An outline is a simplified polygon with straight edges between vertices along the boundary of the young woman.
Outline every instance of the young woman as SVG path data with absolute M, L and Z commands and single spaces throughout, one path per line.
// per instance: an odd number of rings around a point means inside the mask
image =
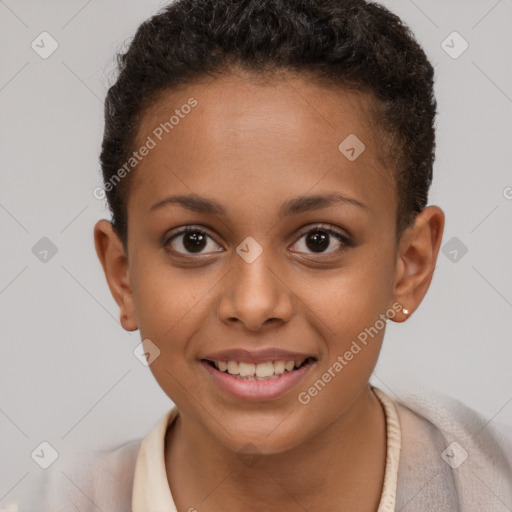
M 384 7 L 360 0 L 177 0 L 141 25 L 126 53 L 119 56 L 119 77 L 107 94 L 101 159 L 105 192 L 113 218 L 96 223 L 95 246 L 126 331 L 139 330 L 148 364 L 159 385 L 174 403 L 146 438 L 128 443 L 91 460 L 85 483 L 67 495 L 54 486 L 48 493 L 47 504 L 71 509 L 145 512 L 275 511 L 503 511 L 512 509 L 511 456 L 505 437 L 489 422 L 455 400 L 430 397 L 412 404 L 396 401 L 369 384 L 388 322 L 405 322 L 419 306 L 431 283 L 444 228 L 444 211 L 427 203 L 434 158 L 436 105 L 431 64 L 407 27 Z

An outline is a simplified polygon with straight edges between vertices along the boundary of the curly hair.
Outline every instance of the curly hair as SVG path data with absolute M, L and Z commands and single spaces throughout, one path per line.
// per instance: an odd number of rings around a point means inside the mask
M 397 193 L 396 240 L 427 204 L 434 159 L 436 102 L 433 91 L 434 73 L 433 68 L 411 31 L 397 16 L 378 4 L 361 0 L 176 0 L 142 23 L 137 30 L 125 53 L 117 53 L 117 81 L 109 88 L 105 101 L 105 124 L 100 161 L 106 194 L 114 229 L 127 248 L 127 201 L 130 179 L 125 178 L 112 187 L 112 179 L 133 152 L 138 130 L 146 110 L 158 100 L 160 94 L 213 75 L 228 74 L 237 68 L 253 72 L 263 79 L 278 71 L 287 71 L 337 86 L 366 92 L 373 101 L 372 121 L 385 134 L 386 152 L 393 162 L 393 180 Z

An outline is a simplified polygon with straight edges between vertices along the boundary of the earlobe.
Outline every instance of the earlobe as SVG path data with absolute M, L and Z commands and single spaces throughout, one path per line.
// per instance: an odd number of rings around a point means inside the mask
M 429 288 L 434 272 L 443 234 L 445 217 L 443 212 L 438 206 L 429 206 L 417 214 L 414 225 L 407 229 L 403 234 L 399 244 L 396 266 L 394 293 L 395 300 L 400 304 L 402 309 L 393 319 L 397 322 L 403 322 L 418 308 Z
M 135 316 L 134 303 L 128 261 L 121 240 L 113 228 L 112 224 L 106 220 L 102 219 L 95 224 L 94 231 L 94 239 L 96 252 L 104 271 L 111 294 L 118 305 L 120 309 L 120 321 L 123 328 L 128 331 L 133 331 L 138 329 Z

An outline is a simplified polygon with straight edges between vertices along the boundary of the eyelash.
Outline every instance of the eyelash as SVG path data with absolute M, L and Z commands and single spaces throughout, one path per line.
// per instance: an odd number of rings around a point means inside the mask
M 333 251 L 315 253 L 313 252 L 305 254 L 316 254 L 321 255 L 338 253 L 347 249 L 354 245 L 351 239 L 347 236 L 335 230 L 324 224 L 319 224 L 311 226 L 308 230 L 301 233 L 294 245 L 306 235 L 316 231 L 321 231 L 333 236 L 341 243 L 341 247 Z M 174 240 L 180 236 L 189 233 L 201 233 L 212 239 L 214 239 L 204 229 L 199 226 L 190 225 L 170 236 L 171 237 L 166 238 L 163 245 L 166 247 Z M 182 253 L 175 251 L 172 252 L 176 253 L 181 256 L 200 256 L 205 255 L 202 253 Z M 218 253 L 222 251 L 214 251 Z

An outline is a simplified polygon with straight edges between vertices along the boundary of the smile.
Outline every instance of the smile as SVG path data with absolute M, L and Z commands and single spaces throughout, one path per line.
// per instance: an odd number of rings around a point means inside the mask
M 301 361 L 286 361 L 280 360 L 255 363 L 232 361 L 215 361 L 203 359 L 199 362 L 219 389 L 235 398 L 247 401 L 261 401 L 275 399 L 283 395 L 299 383 L 316 363 L 316 359 L 311 356 Z
M 250 380 L 266 380 L 278 378 L 286 372 L 290 372 L 301 367 L 314 358 L 307 358 L 304 360 L 292 361 L 287 361 L 281 360 L 264 362 L 256 364 L 252 363 L 232 361 L 207 361 L 218 370 L 241 379 Z

